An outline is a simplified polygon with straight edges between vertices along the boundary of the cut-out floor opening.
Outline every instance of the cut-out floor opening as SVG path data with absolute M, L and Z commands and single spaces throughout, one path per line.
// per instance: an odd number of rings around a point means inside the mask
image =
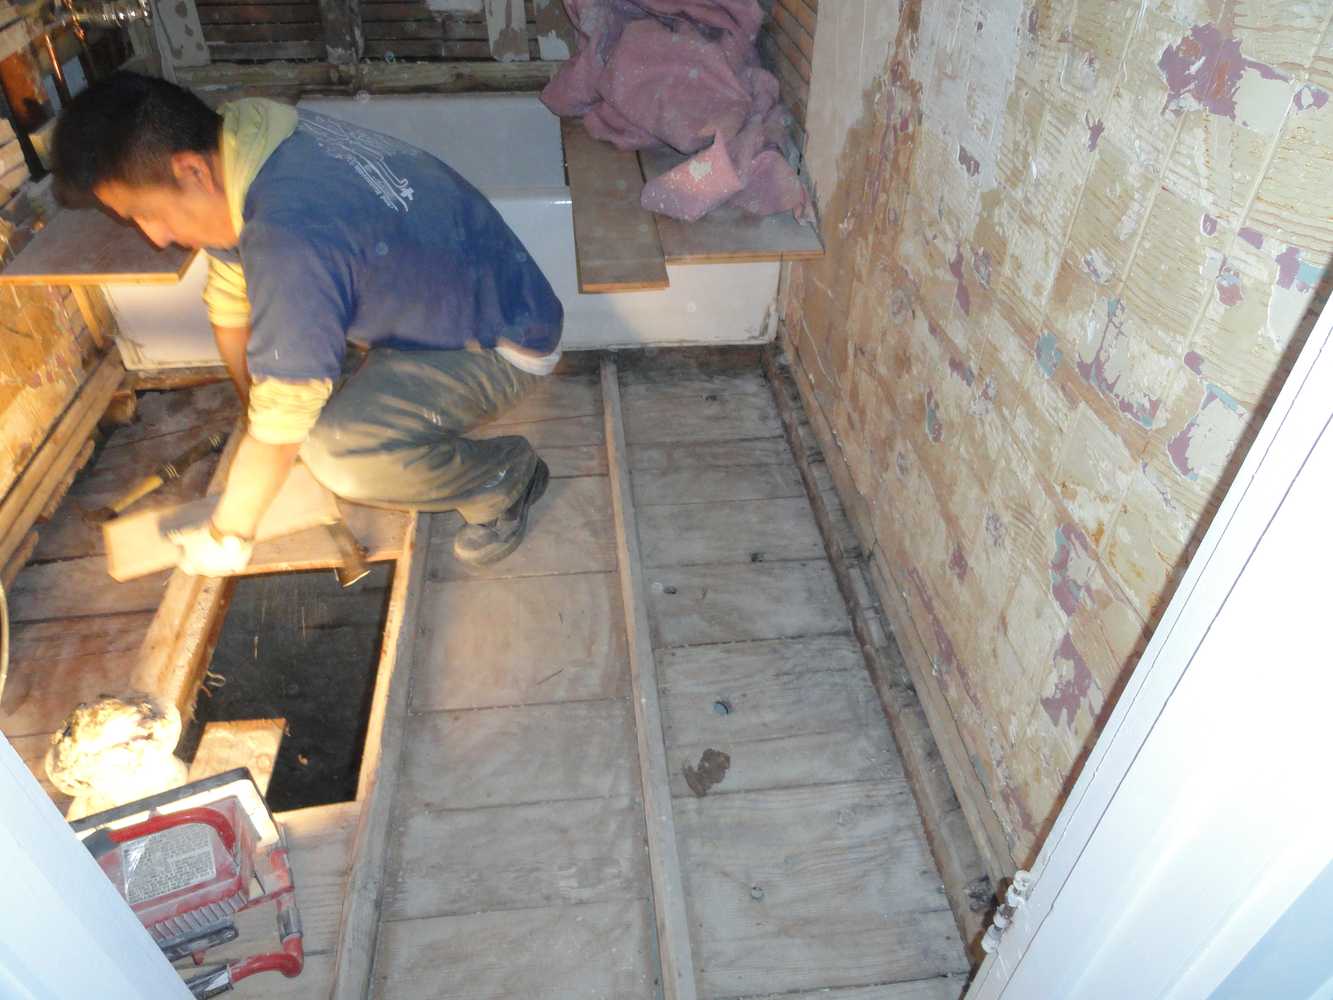
M 383 636 L 393 564 L 382 563 L 352 588 L 342 590 L 331 570 L 269 575 L 238 579 L 196 708 L 196 716 L 177 751 L 184 760 L 192 760 L 208 723 L 285 718 L 286 723 L 266 796 L 271 809 L 281 811 L 354 800 Z

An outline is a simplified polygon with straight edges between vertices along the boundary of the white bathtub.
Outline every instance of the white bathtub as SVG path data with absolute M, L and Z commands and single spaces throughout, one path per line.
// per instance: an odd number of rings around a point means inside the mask
M 393 135 L 438 155 L 486 193 L 541 266 L 565 306 L 564 346 L 571 349 L 585 348 L 754 343 L 770 340 L 774 334 L 778 262 L 668 266 L 670 288 L 656 291 L 587 295 L 578 293 L 569 191 L 565 183 L 559 123 L 533 95 L 378 96 L 359 101 L 351 98 L 308 98 L 301 105 Z M 122 332 L 121 349 L 127 367 L 143 370 L 216 363 L 218 359 L 200 297 L 207 268 L 201 254 L 176 287 L 113 285 L 108 290 Z

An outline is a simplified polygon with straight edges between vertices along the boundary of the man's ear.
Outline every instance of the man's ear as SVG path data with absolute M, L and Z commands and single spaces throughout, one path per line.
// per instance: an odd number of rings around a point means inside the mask
M 178 186 L 209 195 L 215 194 L 219 188 L 218 180 L 214 177 L 211 160 L 207 155 L 193 151 L 181 151 L 171 155 L 171 167 L 173 176 Z

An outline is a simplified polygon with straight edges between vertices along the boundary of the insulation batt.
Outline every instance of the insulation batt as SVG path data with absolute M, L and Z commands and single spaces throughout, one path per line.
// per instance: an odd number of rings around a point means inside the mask
M 785 109 L 780 105 L 778 80 L 759 64 L 756 40 L 764 15 L 756 0 L 564 0 L 580 36 L 579 52 L 556 73 L 541 95 L 546 106 L 561 117 L 581 117 L 589 134 L 626 151 L 665 145 L 691 158 L 646 184 L 641 205 L 651 211 L 692 222 L 726 202 L 759 216 L 787 210 L 804 220 L 812 216 L 809 195 L 781 150 L 789 142 Z

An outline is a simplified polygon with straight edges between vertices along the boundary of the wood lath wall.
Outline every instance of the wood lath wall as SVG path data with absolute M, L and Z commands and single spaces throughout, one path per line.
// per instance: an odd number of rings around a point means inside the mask
M 808 105 L 818 8 L 818 0 L 760 0 L 767 14 L 759 42 L 761 54 L 767 67 L 773 71 L 779 80 L 782 100 L 792 112 L 798 142 L 804 146 L 804 127 Z
M 195 0 L 211 59 L 216 62 L 255 62 L 269 60 L 323 60 L 327 53 L 318 3 L 283 0 Z M 421 0 L 362 0 L 359 6 L 365 59 L 393 62 L 401 60 L 459 61 L 486 60 L 495 58 L 485 10 L 445 10 Z M 526 52 L 506 54 L 505 59 L 561 58 L 574 51 L 574 34 L 559 0 L 521 0 L 525 12 Z

